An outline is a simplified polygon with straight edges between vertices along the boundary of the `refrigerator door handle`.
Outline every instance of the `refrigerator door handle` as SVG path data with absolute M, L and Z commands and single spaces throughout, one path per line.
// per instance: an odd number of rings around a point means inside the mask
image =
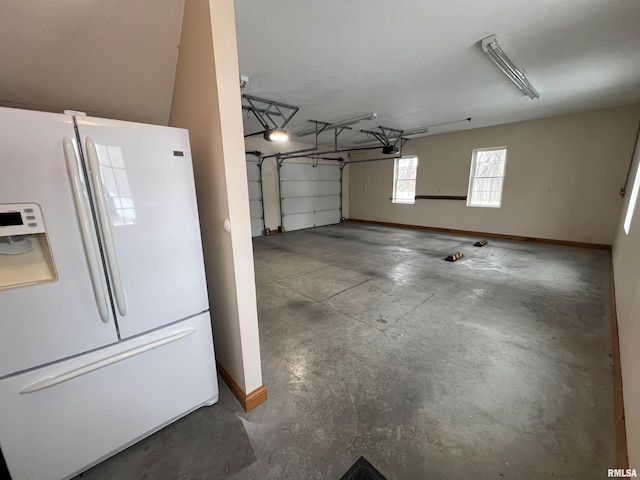
M 107 263 L 111 277 L 117 308 L 121 316 L 125 316 L 127 312 L 126 296 L 123 287 L 118 264 L 115 246 L 113 239 L 109 214 L 106 203 L 105 189 L 102 181 L 101 174 L 96 146 L 94 140 L 88 136 L 84 139 L 89 163 L 90 175 L 94 190 L 96 201 L 98 208 L 98 217 L 100 224 L 106 252 Z
M 75 149 L 72 140 L 68 137 L 64 137 L 63 142 L 63 146 L 68 174 L 71 183 L 73 196 L 77 214 L 79 219 L 79 224 L 92 284 L 99 313 L 101 320 L 105 323 L 109 323 L 109 308 L 105 293 L 102 285 L 99 252 L 90 215 L 87 210 L 88 200 L 88 195 L 80 173 Z
M 191 327 L 181 330 L 166 337 L 139 346 L 102 359 L 75 369 L 55 376 L 42 379 L 23 388 L 19 393 L 24 394 L 30 393 L 45 389 L 73 379 L 140 354 L 178 340 L 191 334 L 197 330 Z

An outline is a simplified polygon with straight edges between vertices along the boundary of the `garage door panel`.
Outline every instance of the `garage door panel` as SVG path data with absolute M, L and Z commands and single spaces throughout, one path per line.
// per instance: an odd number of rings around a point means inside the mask
M 312 213 L 303 213 L 301 214 L 285 215 L 283 221 L 284 226 L 286 231 L 290 231 L 302 229 L 310 228 L 315 226 L 315 215 Z
M 252 200 L 261 200 L 260 183 L 258 182 L 251 181 L 248 183 L 249 195 L 249 199 Z
M 313 180 L 313 176 L 311 172 L 311 165 L 305 164 L 283 164 L 280 170 L 280 179 L 283 181 L 312 180 Z
M 251 227 L 252 237 L 261 236 L 262 234 L 262 219 L 251 218 Z
M 282 210 L 285 215 L 303 213 L 311 213 L 319 211 L 335 210 L 339 211 L 341 199 L 336 196 L 327 196 L 325 197 L 303 197 L 283 199 L 282 204 Z
M 341 175 L 339 166 L 320 165 L 314 169 L 313 176 L 314 180 L 319 181 L 340 181 Z
M 281 184 L 281 194 L 283 199 L 288 198 L 303 197 L 314 196 L 314 186 L 313 181 L 282 181 Z
M 315 196 L 331 196 L 340 195 L 340 182 L 318 181 L 283 181 L 281 184 L 281 193 L 283 198 L 291 198 Z
M 311 212 L 312 214 L 315 209 L 315 197 L 299 197 L 297 198 L 289 198 L 283 199 L 282 204 L 282 210 L 285 215 L 291 214 Z
M 322 165 L 314 166 L 310 164 L 282 164 L 280 171 L 283 224 L 286 230 L 295 230 L 336 223 L 340 222 L 341 208 L 341 173 L 339 165 Z
M 314 166 L 310 164 L 290 164 L 286 163 L 281 166 L 280 175 L 281 180 L 286 181 L 312 180 L 321 181 L 339 181 L 341 177 L 340 168 L 339 166 L 327 165 L 322 165 Z
M 315 217 L 315 225 L 325 225 L 336 224 L 340 222 L 340 212 L 335 210 L 316 212 Z
M 323 197 L 316 197 L 313 205 L 314 207 L 313 209 L 317 211 L 332 210 L 339 210 L 340 208 L 341 198 L 338 196 L 325 196 Z
M 264 228 L 262 205 L 262 198 L 261 185 L 260 170 L 256 161 L 246 160 L 248 184 L 251 228 L 252 236 L 261 236 L 263 232 Z
M 340 195 L 340 182 L 320 181 L 318 182 L 314 182 L 313 187 L 314 196 L 330 196 Z
M 248 181 L 253 182 L 251 181 L 259 182 L 260 180 L 260 171 L 258 165 L 258 163 L 253 161 L 248 161 L 246 162 L 247 168 L 247 175 Z
M 260 201 L 258 200 L 250 200 L 249 204 L 250 208 L 250 215 L 251 219 L 262 220 L 262 206 Z

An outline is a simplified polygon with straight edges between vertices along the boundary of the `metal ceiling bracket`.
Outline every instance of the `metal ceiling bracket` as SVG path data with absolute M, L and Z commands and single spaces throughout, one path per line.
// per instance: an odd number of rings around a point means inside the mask
M 314 123 L 314 131 L 310 133 L 315 134 L 316 137 L 328 128 L 331 124 L 327 122 L 324 122 L 310 119 L 309 122 Z M 304 134 L 302 135 L 297 135 L 300 136 L 305 136 Z
M 321 122 L 313 120 L 308 120 L 317 124 L 323 124 L 324 128 L 320 131 L 312 127 L 296 132 L 296 136 L 300 137 L 313 134 L 315 133 L 317 135 L 326 129 L 332 129 L 349 126 L 360 122 L 372 120 L 377 118 L 377 113 L 370 113 L 368 114 L 360 115 L 330 123 L 325 122 Z
M 341 133 L 346 129 L 351 131 L 351 128 L 346 126 L 341 126 L 339 127 L 335 127 L 334 132 L 334 147 L 337 151 L 338 147 L 338 138 Z
M 341 133 L 345 130 L 352 130 L 352 128 L 341 122 L 331 123 L 320 121 L 310 119 L 309 122 L 313 123 L 315 127 L 313 131 L 303 131 L 302 134 L 298 133 L 297 136 L 305 136 L 311 134 L 315 134 L 315 144 L 317 148 L 318 142 L 318 136 L 325 131 L 334 130 L 334 147 L 337 151 L 338 147 L 338 138 Z
M 265 130 L 270 129 L 283 129 L 298 111 L 299 107 L 294 106 L 271 100 L 256 97 L 245 93 L 242 97 L 247 101 L 248 105 L 243 105 L 242 108 L 253 114 Z

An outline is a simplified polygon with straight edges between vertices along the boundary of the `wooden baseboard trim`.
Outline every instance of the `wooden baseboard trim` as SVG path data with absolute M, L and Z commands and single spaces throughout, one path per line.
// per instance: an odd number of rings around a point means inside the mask
M 349 218 L 348 222 L 366 223 L 371 224 L 393 227 L 408 228 L 414 229 L 475 236 L 493 238 L 549 244 L 586 248 L 607 250 L 611 251 L 611 245 L 594 243 L 572 241 L 513 235 L 485 232 L 481 232 L 438 227 L 403 224 L 370 220 L 354 219 Z
M 261 386 L 246 395 L 243 390 L 242 390 L 220 363 L 216 362 L 219 375 L 223 380 L 246 412 L 248 412 L 255 408 L 267 400 L 267 391 L 265 387 Z
M 613 380 L 615 423 L 616 451 L 616 462 L 617 468 L 628 469 L 629 465 L 624 408 L 623 387 L 621 369 L 618 328 L 613 264 L 613 260 L 611 257 L 610 285 L 611 297 L 611 325 L 612 347 L 612 359 L 614 371 Z
M 260 386 L 260 387 L 254 390 L 245 396 L 245 401 L 243 407 L 247 413 L 266 401 L 268 397 L 266 388 L 264 386 Z

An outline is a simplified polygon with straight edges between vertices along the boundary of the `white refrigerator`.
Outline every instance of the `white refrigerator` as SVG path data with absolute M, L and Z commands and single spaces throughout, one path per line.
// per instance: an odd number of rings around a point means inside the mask
M 14 480 L 69 478 L 204 405 L 212 405 L 219 399 L 198 215 L 187 130 L 89 117 L 78 113 L 53 114 L 0 107 L 0 449 Z

